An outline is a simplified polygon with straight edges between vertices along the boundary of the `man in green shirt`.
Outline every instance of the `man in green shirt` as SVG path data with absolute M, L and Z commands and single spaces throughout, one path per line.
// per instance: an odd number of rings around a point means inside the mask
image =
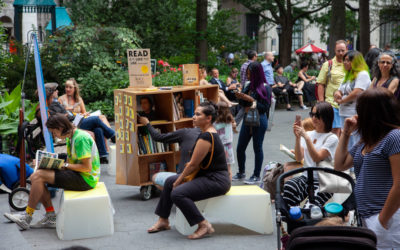
M 49 192 L 46 185 L 63 189 L 77 191 L 83 191 L 91 189 L 95 187 L 100 177 L 100 163 L 98 151 L 95 143 L 93 139 L 88 133 L 73 126 L 66 116 L 61 114 L 57 114 L 50 117 L 45 125 L 55 138 L 66 139 L 67 143 L 67 152 L 68 160 L 60 170 L 37 169 L 31 176 L 31 189 L 27 207 L 25 212 L 21 214 L 17 214 L 5 213 L 4 216 L 11 221 L 15 222 L 24 230 L 31 228 L 55 228 L 56 224 L 56 216 Z M 46 209 L 46 214 L 42 220 L 31 226 L 32 216 L 39 201 L 43 204 Z
M 334 110 L 334 119 L 332 127 L 332 132 L 339 136 L 340 132 L 342 126 L 339 114 L 339 106 L 334 100 L 334 92 L 338 89 L 340 85 L 343 81 L 345 74 L 343 63 L 343 58 L 347 51 L 346 41 L 342 40 L 337 40 L 335 46 L 335 56 L 333 59 L 326 62 L 322 65 L 320 72 L 317 79 L 318 89 L 318 95 L 317 97 L 318 101 L 325 101 L 331 104 Z

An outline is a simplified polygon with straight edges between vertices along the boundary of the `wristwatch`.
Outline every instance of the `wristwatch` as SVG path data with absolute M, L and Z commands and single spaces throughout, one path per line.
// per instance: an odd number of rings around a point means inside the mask
M 70 163 L 65 163 L 64 166 L 64 168 L 68 168 L 69 164 Z

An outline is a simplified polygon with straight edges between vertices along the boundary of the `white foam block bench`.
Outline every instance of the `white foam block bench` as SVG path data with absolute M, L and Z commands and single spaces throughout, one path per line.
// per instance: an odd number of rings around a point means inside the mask
M 102 182 L 98 182 L 95 188 L 87 191 L 72 191 L 64 190 L 60 202 L 60 208 L 57 216 L 56 229 L 59 239 L 64 240 L 71 240 L 89 238 L 111 235 L 114 233 L 113 211 L 110 199 L 105 184 Z
M 114 176 L 116 175 L 116 145 L 113 145 L 109 146 L 110 151 L 109 154 L 109 160 L 110 160 L 108 165 L 107 172 L 109 175 Z
M 273 234 L 272 214 L 271 209 L 270 194 L 256 185 L 247 185 L 245 186 L 232 186 L 229 192 L 225 195 L 204 200 L 196 202 L 196 205 L 205 217 L 211 217 L 218 218 L 218 220 L 243 227 L 261 234 Z M 190 235 L 197 229 L 197 225 L 190 227 L 182 212 L 177 207 L 175 226 L 178 232 L 184 235 Z

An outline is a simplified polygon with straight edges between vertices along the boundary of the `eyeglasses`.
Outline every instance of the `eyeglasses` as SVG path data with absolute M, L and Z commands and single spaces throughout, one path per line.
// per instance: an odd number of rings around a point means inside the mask
M 393 62 L 385 61 L 379 61 L 379 64 L 385 65 L 383 64 L 391 65 L 392 63 Z
M 317 118 L 319 118 L 319 114 L 317 112 L 313 113 L 315 112 L 309 112 L 309 115 L 311 118 L 315 116 Z

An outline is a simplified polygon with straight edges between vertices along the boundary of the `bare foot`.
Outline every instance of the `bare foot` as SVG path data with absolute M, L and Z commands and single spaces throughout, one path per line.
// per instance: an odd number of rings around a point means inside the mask
M 207 235 L 209 235 L 215 232 L 214 228 L 212 226 L 208 221 L 204 220 L 204 221 L 199 223 L 198 229 L 191 235 L 188 236 L 188 238 L 193 240 L 196 239 L 200 239 Z
M 160 218 L 159 219 L 152 227 L 147 230 L 148 233 L 156 233 L 161 231 L 170 230 L 169 222 L 168 219 Z

